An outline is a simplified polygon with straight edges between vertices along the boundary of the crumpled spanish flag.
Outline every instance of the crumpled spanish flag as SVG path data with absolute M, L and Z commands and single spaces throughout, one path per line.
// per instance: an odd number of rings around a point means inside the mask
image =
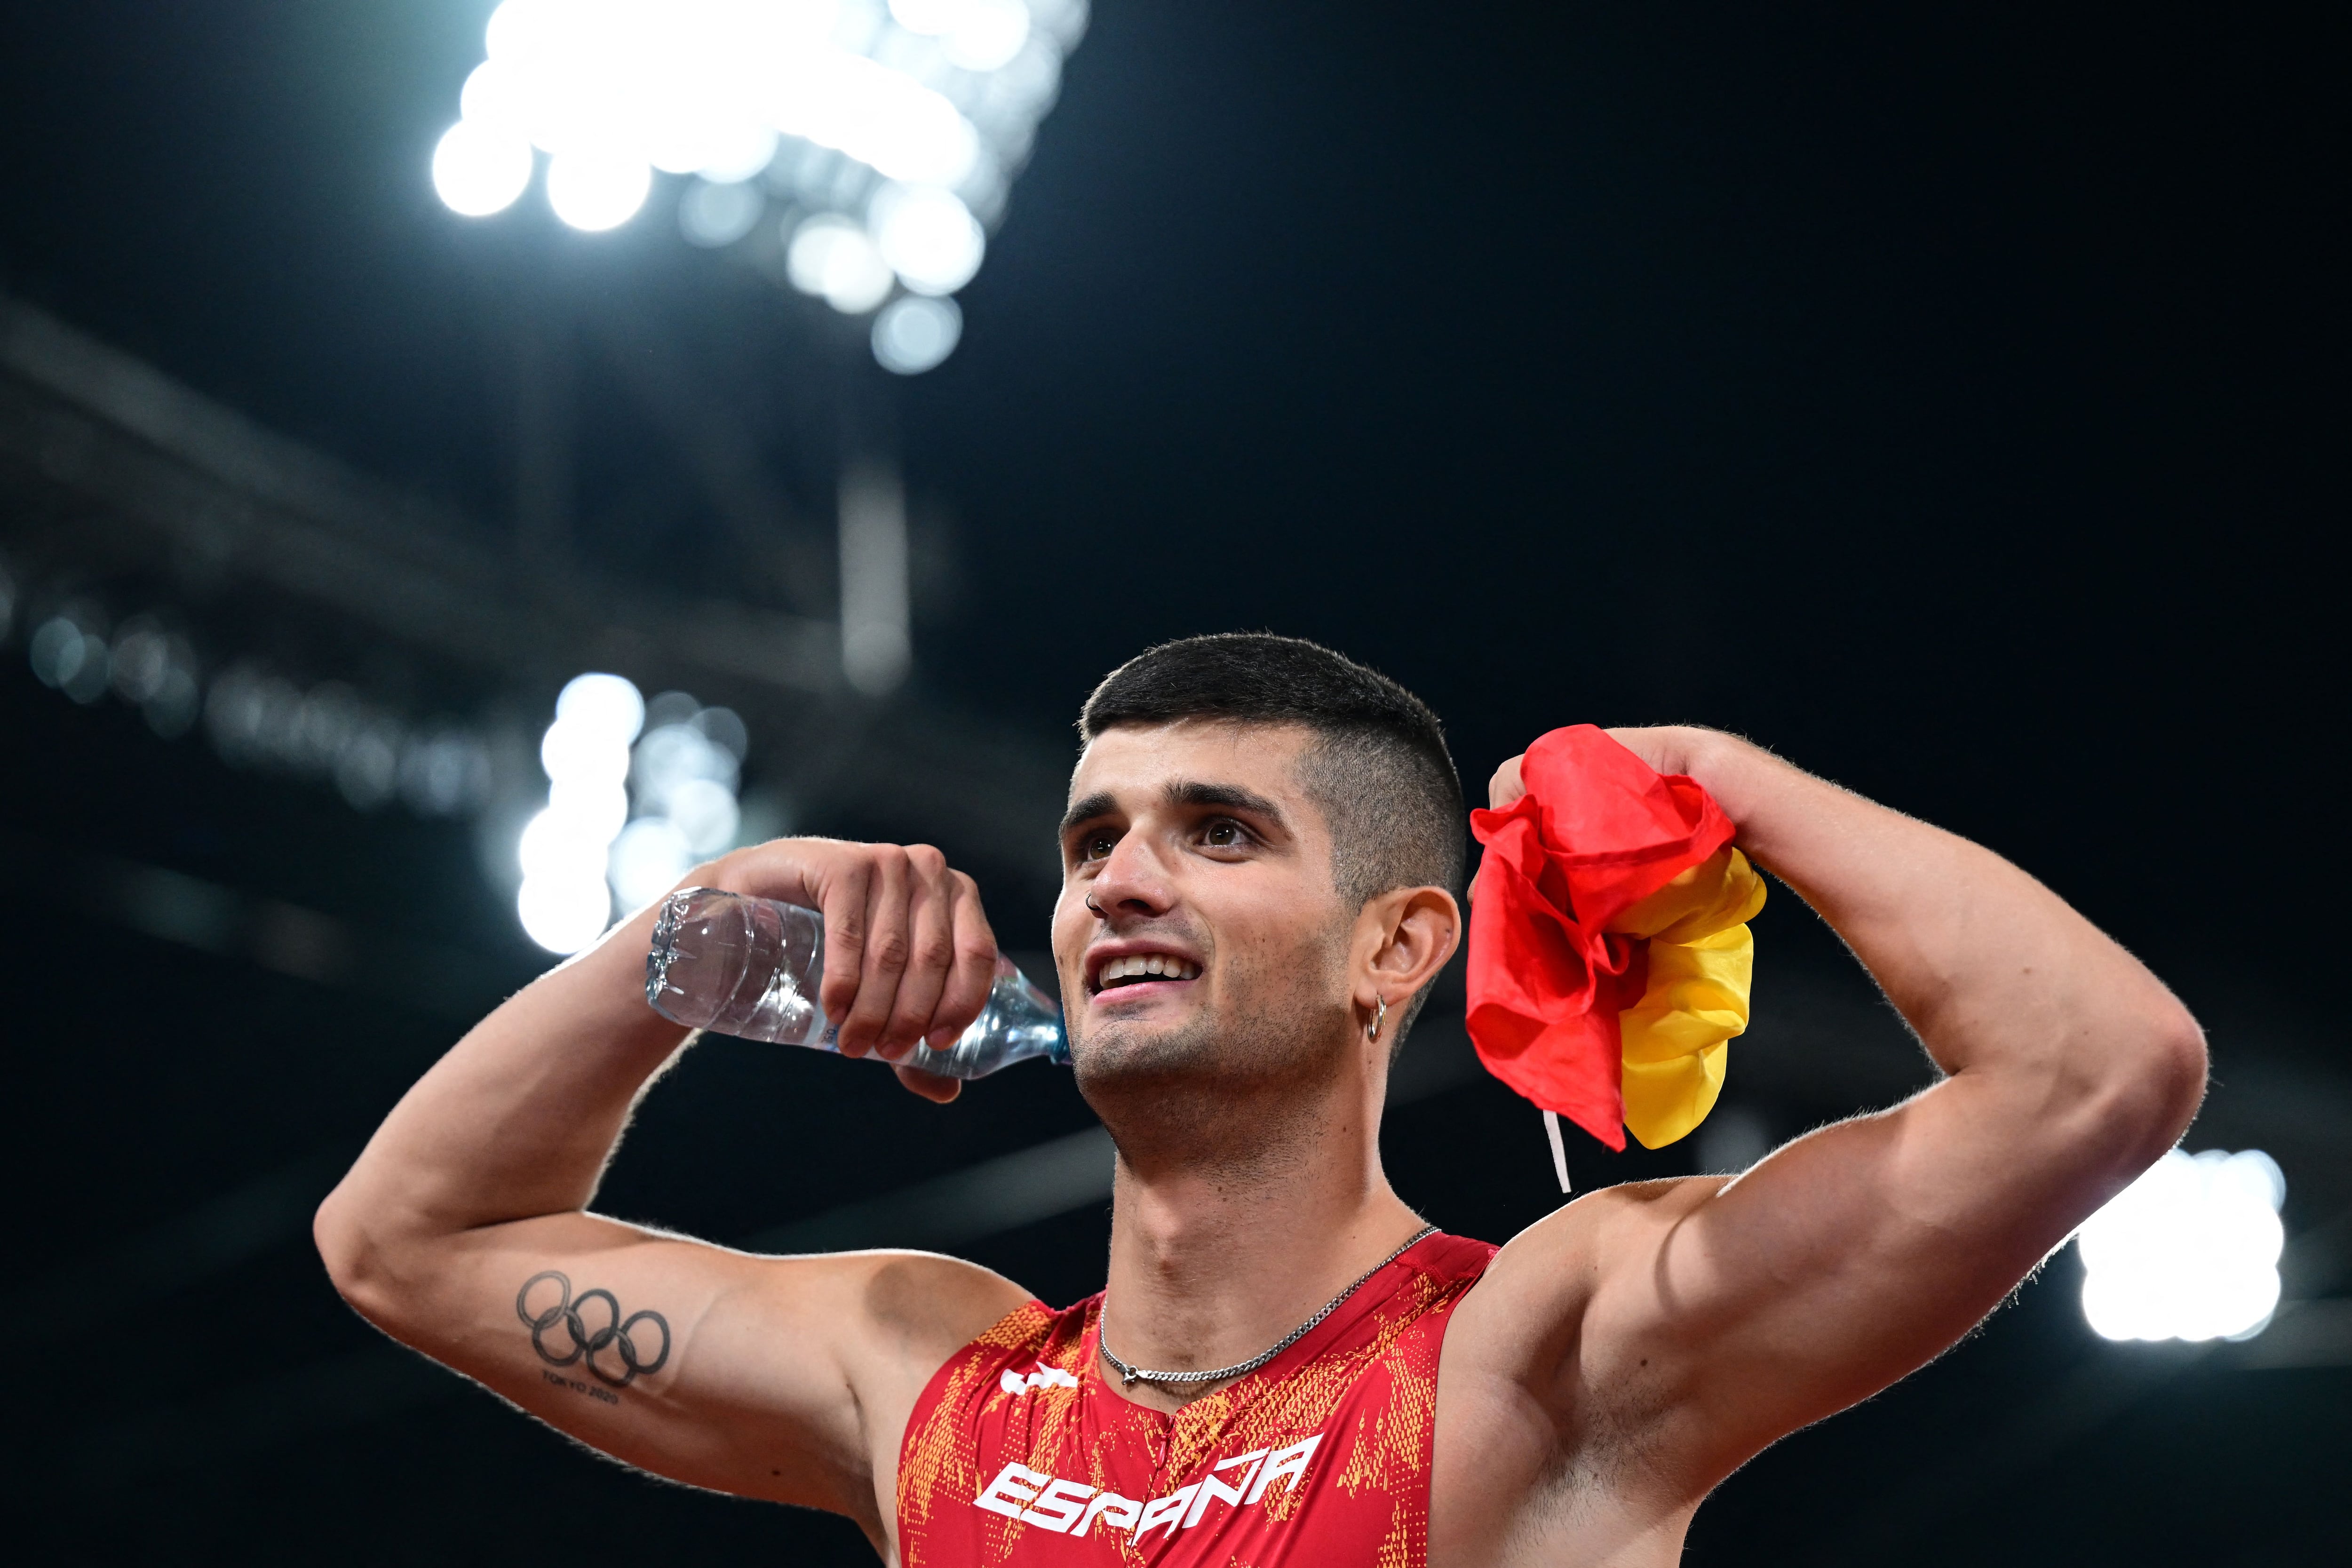
M 1754 942 L 1747 923 L 1764 904 L 1765 882 L 1732 844 L 1733 826 L 1704 789 L 1687 775 L 1661 775 L 1598 728 L 1586 723 L 1548 732 L 1527 750 L 1521 770 L 1527 795 L 1506 808 L 1474 811 L 1471 830 L 1485 848 L 1472 906 L 1467 968 L 1468 1031 L 1486 1068 L 1540 1108 L 1567 1117 L 1613 1150 L 1623 1150 L 1625 1130 L 1653 1150 L 1685 1137 L 1711 1111 L 1724 1080 L 1728 1041 L 1748 1025 Z

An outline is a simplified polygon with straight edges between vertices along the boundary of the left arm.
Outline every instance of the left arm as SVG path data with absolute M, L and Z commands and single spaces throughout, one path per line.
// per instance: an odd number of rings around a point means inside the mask
M 1612 731 L 1658 772 L 1690 773 L 1737 824 L 1740 847 L 1813 906 L 1864 964 L 1947 1076 L 1901 1105 L 1799 1138 L 1735 1181 L 1706 1178 L 1601 1192 L 1534 1227 L 1496 1259 L 1506 1291 L 1543 1331 L 1528 1338 L 1523 1386 L 1558 1418 L 1561 1443 L 1633 1442 L 1678 1498 L 1691 1501 L 1776 1438 L 1868 1396 L 1937 1356 L 1985 1316 L 2084 1218 L 2177 1142 L 2200 1102 L 2206 1062 L 2201 1031 L 2176 997 L 2137 960 L 2028 874 L 1985 848 L 1813 777 L 1736 738 L 1699 729 Z M 1496 804 L 1517 792 L 1516 767 L 1507 764 Z

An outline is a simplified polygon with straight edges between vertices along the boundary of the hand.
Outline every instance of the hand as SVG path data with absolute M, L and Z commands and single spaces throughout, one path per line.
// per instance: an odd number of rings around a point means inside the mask
M 1717 743 L 1728 738 L 1717 731 L 1692 726 L 1659 726 L 1605 729 L 1605 732 L 1661 774 L 1690 774 L 1706 784 L 1704 757 Z M 1522 752 L 1503 763 L 1489 782 L 1489 805 L 1500 810 L 1520 798 L 1527 793 L 1521 777 Z
M 844 1056 L 878 1055 L 894 1064 L 902 1083 L 925 1098 L 944 1103 L 960 1092 L 959 1081 L 897 1064 L 918 1042 L 945 1049 L 979 1016 L 993 983 L 996 946 L 971 878 L 949 867 L 937 848 L 818 839 L 782 839 L 732 853 L 713 865 L 708 885 L 818 909 L 825 924 L 824 962 L 818 999 L 826 1016 L 837 1022 L 837 1044 Z

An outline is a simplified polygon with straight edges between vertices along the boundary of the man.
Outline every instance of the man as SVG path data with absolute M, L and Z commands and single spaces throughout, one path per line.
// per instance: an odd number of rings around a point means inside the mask
M 1732 736 L 1685 728 L 1612 731 L 1655 770 L 1696 777 L 1737 824 L 1740 844 L 1840 931 L 1947 1075 L 1910 1101 L 1801 1137 L 1743 1175 L 1640 1184 L 1587 1194 L 1500 1248 L 1430 1234 L 1383 1179 L 1376 1143 L 1387 1068 L 1418 998 L 1457 944 L 1464 813 L 1435 718 L 1395 684 L 1310 644 L 1252 635 L 1171 643 L 1114 671 L 1086 705 L 1053 935 L 1078 1085 L 1118 1143 L 1112 1247 L 1104 1297 L 1057 1313 L 988 1270 L 930 1254 L 753 1257 L 595 1216 L 587 1207 L 635 1101 L 683 1043 L 641 999 L 648 913 L 515 996 L 470 1033 L 404 1100 L 318 1217 L 317 1238 L 339 1289 L 371 1321 L 591 1446 L 681 1482 L 845 1513 L 894 1563 L 1673 1564 L 1698 1501 L 1769 1442 L 1890 1384 L 1964 1335 L 2083 1219 L 2178 1139 L 2200 1099 L 2204 1057 L 2199 1027 L 2157 979 L 2042 887 L 1989 851 L 1814 779 Z M 822 908 L 829 932 L 822 999 L 846 1051 L 890 1056 L 954 1037 L 982 1006 L 995 948 L 972 884 L 927 848 L 788 839 L 725 856 L 690 880 Z M 955 1086 L 900 1068 L 912 1089 L 944 1100 Z M 1496 805 L 1517 795 L 1516 761 L 1495 775 Z

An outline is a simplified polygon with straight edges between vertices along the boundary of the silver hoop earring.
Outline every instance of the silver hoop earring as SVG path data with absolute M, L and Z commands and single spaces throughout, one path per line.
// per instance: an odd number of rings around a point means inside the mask
M 1376 1011 L 1367 1029 L 1367 1038 L 1377 1043 L 1388 1011 L 1388 1005 L 1383 997 L 1376 997 Z

